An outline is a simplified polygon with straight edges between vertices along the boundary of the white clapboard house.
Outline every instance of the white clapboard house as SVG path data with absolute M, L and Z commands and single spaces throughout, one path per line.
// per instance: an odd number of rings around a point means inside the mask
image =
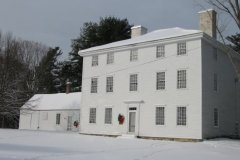
M 81 92 L 74 92 L 76 93 L 71 93 L 65 94 L 67 93 L 47 94 L 36 94 L 27 102 L 21 107 L 20 114 L 19 129 L 38 130 L 61 131 L 78 131 L 79 127 L 79 116 L 81 96 Z
M 239 67 L 240 57 L 239 55 L 216 40 L 216 13 L 214 10 L 200 11 L 200 30 L 191 30 L 179 28 L 171 28 L 158 30 L 147 33 L 147 29 L 141 26 L 136 26 L 132 27 L 132 38 L 130 39 L 116 42 L 79 51 L 79 55 L 83 57 L 83 74 L 80 129 L 80 133 L 85 134 L 114 135 L 121 135 L 130 134 L 141 137 L 182 138 L 200 140 L 206 138 L 222 136 L 235 136 L 239 134 L 239 120 L 240 116 L 239 109 Z

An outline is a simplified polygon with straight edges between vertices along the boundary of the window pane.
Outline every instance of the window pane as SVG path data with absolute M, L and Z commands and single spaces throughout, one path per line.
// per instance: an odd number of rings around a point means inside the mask
M 156 89 L 159 90 L 164 90 L 165 88 L 165 72 L 158 72 L 157 74 L 157 78 Z
M 163 45 L 159 46 L 157 46 L 156 51 L 156 57 L 158 58 L 166 56 L 165 55 L 165 46 Z
M 94 55 L 93 57 L 92 55 L 92 66 L 97 66 L 98 64 L 98 55 Z
M 56 114 L 56 124 L 59 125 L 60 123 L 60 114 Z
M 177 125 L 186 125 L 186 107 L 177 107 Z
M 106 80 L 106 92 L 113 92 L 113 77 L 111 76 L 112 77 L 107 77 Z
M 138 85 L 137 74 L 134 74 L 130 75 L 130 91 L 137 91 Z
M 92 78 L 91 81 L 91 93 L 97 93 L 97 91 L 98 79 L 96 78 Z
M 186 86 L 186 70 L 178 70 L 177 73 L 177 87 L 178 89 L 185 88 L 186 88 L 187 84 Z
M 89 122 L 90 123 L 96 123 L 96 108 L 90 108 Z
M 165 122 L 164 121 L 165 117 L 164 112 L 164 107 L 156 107 L 156 125 L 164 125 Z
M 130 52 L 130 61 L 134 61 L 138 60 L 138 50 L 136 49 L 132 50 Z
M 107 56 L 107 64 L 110 64 L 114 62 L 114 53 L 108 53 Z
M 105 111 L 105 124 L 112 124 L 112 108 L 106 108 Z
M 182 55 L 186 54 L 186 43 L 178 43 L 177 47 L 178 51 L 177 49 L 177 55 Z

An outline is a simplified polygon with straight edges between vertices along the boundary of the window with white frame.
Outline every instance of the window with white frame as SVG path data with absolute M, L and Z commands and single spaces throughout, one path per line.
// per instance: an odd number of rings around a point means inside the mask
M 156 125 L 164 125 L 165 123 L 165 107 L 156 107 L 156 120 L 155 118 L 156 122 Z
M 214 91 L 217 91 L 218 89 L 218 76 L 215 72 L 214 75 L 213 80 L 214 78 L 213 82 L 214 80 L 214 85 L 213 88 L 214 86 Z
M 89 119 L 89 123 L 96 123 L 96 108 L 90 108 Z
M 130 77 L 130 91 L 137 91 L 138 87 L 138 75 L 136 74 L 131 74 Z
M 108 53 L 107 56 L 107 64 L 111 64 L 114 63 L 114 53 Z
M 214 47 L 213 50 L 213 58 L 216 62 L 218 58 L 217 48 Z
M 177 46 L 177 55 L 182 55 L 186 54 L 186 42 L 181 42 L 183 43 L 178 43 Z
M 130 52 L 130 61 L 137 61 L 138 59 L 138 50 L 136 49 L 132 49 Z
M 113 76 L 110 76 L 106 78 L 106 92 L 113 92 Z
M 214 108 L 214 126 L 217 127 L 219 126 L 219 117 L 218 108 Z
M 97 93 L 98 82 L 98 78 L 91 78 L 91 93 Z
M 98 66 L 98 55 L 93 55 L 92 58 L 92 66 Z
M 156 49 L 156 58 L 166 57 L 165 56 L 165 46 L 163 45 L 159 45 L 161 46 L 157 46 Z
M 187 86 L 187 81 L 186 76 L 187 72 L 186 74 L 187 71 L 185 70 L 178 70 L 177 73 L 177 88 L 180 89 L 188 87 Z
M 112 108 L 105 108 L 105 124 L 112 124 Z
M 59 125 L 60 125 L 61 114 L 59 113 L 57 114 L 56 115 L 56 124 Z
M 156 89 L 159 90 L 164 90 L 165 88 L 165 72 L 157 72 L 156 79 L 157 83 L 156 81 Z
M 187 119 L 186 115 L 187 117 L 186 112 L 186 107 L 180 106 L 182 107 L 177 107 L 177 125 L 181 125 L 185 126 L 186 124 Z

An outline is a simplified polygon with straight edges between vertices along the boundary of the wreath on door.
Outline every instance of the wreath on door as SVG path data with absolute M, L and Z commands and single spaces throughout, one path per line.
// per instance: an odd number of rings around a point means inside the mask
M 125 119 L 124 115 L 120 114 L 118 116 L 118 121 L 121 126 L 123 124 Z

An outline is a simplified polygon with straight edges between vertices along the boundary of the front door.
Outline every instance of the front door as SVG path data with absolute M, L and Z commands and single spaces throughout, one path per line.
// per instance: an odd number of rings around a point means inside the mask
M 134 133 L 135 132 L 136 124 L 136 112 L 129 112 L 129 131 L 130 133 Z
M 68 116 L 67 130 L 70 131 L 72 130 L 72 116 Z

